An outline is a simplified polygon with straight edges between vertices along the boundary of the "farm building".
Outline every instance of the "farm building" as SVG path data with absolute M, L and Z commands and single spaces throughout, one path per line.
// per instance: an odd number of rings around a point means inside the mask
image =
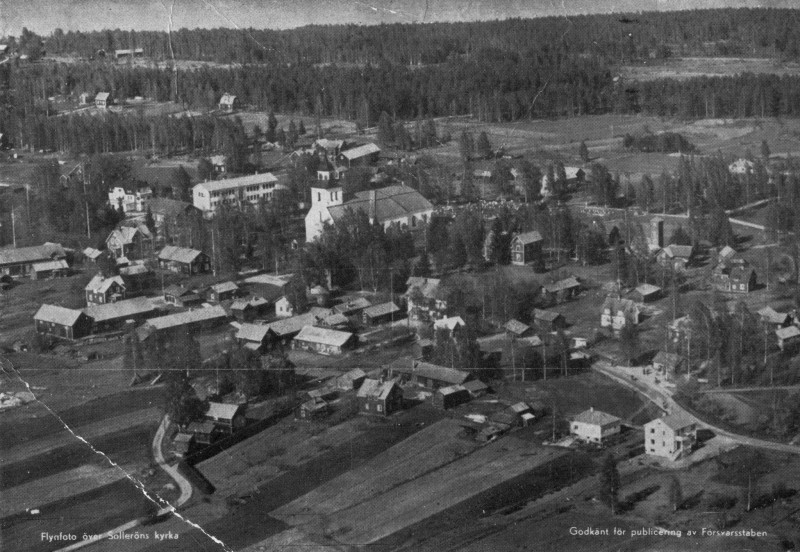
M 729 293 L 749 293 L 755 289 L 757 282 L 757 277 L 754 268 L 744 261 L 718 264 L 712 271 L 712 283 L 717 291 Z
M 344 332 L 336 330 L 308 325 L 302 328 L 300 332 L 295 336 L 292 342 L 293 348 L 306 350 L 327 355 L 336 355 L 354 347 L 356 343 L 356 336 L 349 332 Z
M 534 309 L 533 317 L 537 326 L 543 331 L 547 331 L 549 332 L 558 330 L 566 327 L 566 320 L 560 313 L 553 311 L 537 309 Z
M 358 389 L 363 383 L 366 378 L 366 373 L 362 370 L 357 368 L 349 371 L 342 375 L 336 378 L 336 387 L 341 390 L 349 390 Z
M 367 378 L 364 381 L 357 393 L 357 398 L 359 405 L 359 412 L 363 414 L 380 415 L 387 416 L 398 410 L 402 409 L 403 401 L 403 392 L 396 380 L 391 380 L 385 381 Z
M 378 160 L 381 150 L 375 143 L 368 143 L 343 151 L 338 155 L 337 160 L 342 164 L 349 168 L 360 165 L 368 165 L 372 164 Z
M 224 93 L 221 97 L 218 106 L 221 111 L 231 112 L 239 107 L 239 102 L 236 96 L 228 93 Z
M 44 261 L 33 264 L 32 267 L 31 278 L 34 280 L 39 280 L 67 276 L 69 272 L 69 265 L 65 259 L 55 259 L 57 260 Z
M 23 276 L 30 274 L 33 270 L 33 265 L 39 263 L 54 260 L 66 259 L 67 255 L 66 251 L 60 244 L 54 243 L 46 243 L 39 246 L 0 249 L 0 275 Z
M 386 367 L 389 377 L 399 377 L 404 381 L 408 381 L 435 390 L 439 388 L 457 384 L 461 385 L 475 378 L 470 373 L 452 368 L 437 365 L 405 358 L 394 361 Z
M 610 296 L 604 301 L 601 312 L 601 327 L 607 328 L 610 327 L 615 331 L 619 331 L 629 324 L 636 325 L 639 323 L 640 315 L 639 307 L 632 301 L 628 299 L 622 299 L 616 296 Z
M 428 359 L 433 352 L 434 348 L 434 344 L 433 340 L 429 339 L 417 339 L 414 343 L 413 349 L 414 351 L 414 358 L 423 360 Z
M 489 391 L 488 385 L 481 381 L 476 379 L 467 381 L 462 385 L 469 393 L 472 398 L 478 398 L 486 395 Z
M 192 433 L 180 432 L 174 437 L 173 442 L 172 451 L 178 458 L 184 458 L 190 455 L 195 442 L 195 435 Z
M 142 291 L 146 290 L 152 286 L 154 279 L 154 272 L 143 262 L 139 261 L 128 266 L 119 268 L 119 272 L 125 284 L 127 291 L 131 292 Z
M 244 323 L 240 325 L 235 337 L 239 343 L 248 349 L 260 352 L 264 352 L 268 349 L 270 340 L 269 333 L 269 328 L 267 325 L 259 324 Z
M 411 320 L 429 320 L 439 318 L 445 311 L 447 307 L 446 301 L 439 298 L 439 291 L 441 280 L 421 277 L 411 277 L 406 282 L 407 290 L 405 294 L 408 315 Z
M 551 283 L 546 284 L 542 286 L 542 295 L 546 300 L 557 303 L 562 303 L 574 297 L 580 292 L 581 286 L 580 282 L 574 277 L 570 277 Z
M 174 246 L 165 246 L 158 254 L 159 267 L 178 273 L 181 273 L 190 275 L 208 272 L 211 268 L 210 258 L 202 252 L 198 250 Z
M 570 433 L 582 441 L 600 444 L 607 439 L 612 436 L 619 433 L 621 428 L 619 418 L 601 411 L 591 408 L 574 417 L 570 424 Z
M 37 333 L 70 340 L 81 338 L 91 333 L 92 321 L 85 313 L 79 310 L 66 308 L 54 305 L 43 304 L 34 316 L 34 325 Z
M 661 295 L 662 291 L 660 287 L 648 283 L 644 283 L 636 287 L 631 296 L 633 300 L 644 303 L 657 300 Z
M 109 107 L 112 103 L 112 98 L 110 92 L 99 92 L 95 97 L 95 107 L 101 109 L 105 109 Z
M 375 325 L 387 322 L 390 322 L 397 318 L 400 312 L 400 308 L 392 301 L 368 307 L 362 311 L 363 320 L 364 324 L 371 325 Z
M 269 301 L 262 297 L 252 297 L 245 299 L 237 299 L 232 303 L 230 308 L 232 316 L 237 320 L 248 322 L 253 320 L 265 314 L 270 305 Z
M 541 258 L 543 239 L 541 235 L 537 230 L 515 235 L 512 239 L 511 246 L 512 264 L 519 265 L 525 265 L 535 262 Z
M 677 413 L 652 420 L 644 425 L 644 439 L 645 449 L 647 454 L 666 458 L 673 461 L 685 455 L 690 453 L 696 441 L 697 423 L 692 417 L 682 413 Z
M 672 244 L 662 249 L 656 256 L 657 262 L 663 266 L 669 266 L 678 271 L 685 271 L 690 264 L 693 258 L 694 252 L 693 246 L 687 246 Z
M 225 432 L 231 434 L 247 425 L 244 413 L 245 409 L 245 405 L 237 404 L 230 404 L 214 402 L 209 402 L 207 410 L 204 415 L 205 420 L 211 422 L 218 428 Z
M 675 353 L 671 353 L 663 351 L 659 351 L 653 359 L 652 363 L 654 371 L 659 374 L 670 378 L 674 377 L 680 370 L 686 366 L 686 359 L 680 355 Z
M 782 351 L 786 351 L 794 349 L 800 344 L 800 328 L 791 324 L 790 326 L 776 330 L 775 332 L 778 342 L 779 347 Z
M 207 295 L 207 299 L 217 303 L 235 298 L 239 291 L 239 288 L 237 284 L 231 281 L 227 281 L 212 285 L 208 290 Z
M 164 299 L 166 303 L 179 307 L 185 307 L 198 304 L 202 302 L 202 300 L 198 292 L 187 288 L 181 285 L 173 284 L 164 289 Z
M 146 319 L 155 314 L 157 310 L 150 301 L 145 296 L 132 299 L 125 299 L 110 303 L 90 305 L 83 310 L 93 321 L 93 333 L 99 333 L 121 329 L 126 321 L 131 320 L 138 322 Z
M 510 319 L 504 326 L 507 335 L 512 338 L 517 338 L 526 337 L 532 334 L 532 328 L 528 325 L 522 322 L 515 319 Z
M 345 331 L 349 331 L 352 325 L 350 319 L 346 316 L 342 314 L 328 314 L 320 316 L 314 313 L 318 321 L 318 325 L 322 327 L 335 329 Z
M 125 284 L 121 276 L 105 277 L 101 274 L 96 274 L 85 287 L 86 301 L 87 305 L 97 305 L 115 302 L 125 298 L 126 290 Z
M 215 327 L 222 324 L 226 321 L 228 316 L 224 309 L 219 304 L 211 307 L 192 310 L 149 319 L 139 329 L 141 338 L 145 339 L 153 333 L 164 333 L 181 329 L 201 330 Z
M 768 306 L 761 309 L 757 312 L 764 324 L 778 328 L 788 327 L 793 321 L 792 314 L 777 312 L 772 307 Z
M 310 326 L 316 323 L 316 316 L 312 313 L 307 313 L 295 316 L 273 322 L 267 325 L 277 340 L 284 344 L 288 344 L 290 340 L 296 336 L 305 326 Z
M 336 185 L 317 183 L 311 187 L 311 207 L 305 218 L 306 242 L 312 242 L 320 236 L 325 225 L 330 224 L 336 225 L 349 211 L 362 212 L 368 216 L 371 223 L 380 225 L 385 229 L 395 226 L 401 228 L 405 227 L 412 230 L 427 222 L 433 214 L 433 205 L 415 189 L 401 184 L 356 193 L 353 198 L 345 202 L 343 196 L 343 187 Z
M 191 422 L 185 429 L 186 432 L 194 436 L 195 442 L 200 445 L 210 445 L 218 437 L 220 432 L 213 422 L 209 421 L 205 421 L 201 422 Z
M 312 398 L 302 403 L 299 408 L 299 414 L 301 419 L 309 420 L 325 416 L 329 411 L 329 404 L 324 399 L 318 398 Z
M 468 390 L 463 385 L 451 385 L 453 386 L 441 387 L 435 392 L 433 398 L 433 402 L 435 405 L 445 409 L 453 408 L 461 404 L 467 403 L 471 400 L 471 396 Z

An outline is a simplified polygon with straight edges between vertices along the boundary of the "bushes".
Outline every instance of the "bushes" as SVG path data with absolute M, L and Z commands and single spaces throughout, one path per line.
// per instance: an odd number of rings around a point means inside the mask
M 671 132 L 665 132 L 658 134 L 649 134 L 639 137 L 634 137 L 628 134 L 623 138 L 623 146 L 628 149 L 635 149 L 644 152 L 676 153 L 675 152 L 685 153 L 694 151 L 696 147 L 680 134 Z

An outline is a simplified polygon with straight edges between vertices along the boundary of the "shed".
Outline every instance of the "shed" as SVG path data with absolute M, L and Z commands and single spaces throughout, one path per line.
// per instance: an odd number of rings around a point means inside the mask
M 34 325 L 37 333 L 50 335 L 54 337 L 71 340 L 80 338 L 90 334 L 92 324 L 92 320 L 84 312 L 74 309 L 70 309 L 55 305 L 42 304 L 34 316 Z
M 796 348 L 799 343 L 800 345 L 800 328 L 791 324 L 790 326 L 776 330 L 775 333 L 777 337 L 779 348 L 783 351 Z
M 244 415 L 245 405 L 239 404 L 231 404 L 215 402 L 208 402 L 208 408 L 204 416 L 207 421 L 213 422 L 215 426 L 227 432 L 232 433 L 241 429 L 246 425 L 246 420 Z
M 173 284 L 164 289 L 164 299 L 166 303 L 174 305 L 174 306 L 183 307 L 199 304 L 202 300 L 199 294 L 196 290 L 192 290 L 180 285 Z
M 362 312 L 364 324 L 375 325 L 392 321 L 398 316 L 400 309 L 392 300 L 391 302 L 382 303 L 365 308 Z
M 472 398 L 478 398 L 483 396 L 489 392 L 489 388 L 487 384 L 477 379 L 465 382 L 462 386 L 469 392 Z
M 298 349 L 302 349 L 328 355 L 334 354 L 341 354 L 345 350 L 354 347 L 356 339 L 355 335 L 349 332 L 344 332 L 327 328 L 322 328 L 309 325 L 303 327 L 293 340 L 293 348 Z
M 468 390 L 461 385 L 451 385 L 453 386 L 442 387 L 438 389 L 434 395 L 434 404 L 445 409 L 453 408 L 459 405 L 470 401 L 471 396 Z
M 515 319 L 511 319 L 503 326 L 509 336 L 518 338 L 528 336 L 532 332 L 532 328 L 528 325 L 520 321 Z
M 639 302 L 648 302 L 656 300 L 661 296 L 662 288 L 651 284 L 645 283 L 636 287 L 632 294 L 633 299 Z
M 403 398 L 402 390 L 396 380 L 392 379 L 387 381 L 366 378 L 357 393 L 357 399 L 359 403 L 359 412 L 363 414 L 381 415 L 386 416 L 402 408 Z
M 339 390 L 349 390 L 358 389 L 363 383 L 366 378 L 366 374 L 360 367 L 347 372 L 344 374 L 336 378 L 336 385 Z
M 251 321 L 264 314 L 270 305 L 269 301 L 262 297 L 255 296 L 247 299 L 238 299 L 233 302 L 230 307 L 231 313 L 238 321 Z
M 300 418 L 308 420 L 325 416 L 329 410 L 329 404 L 324 399 L 318 398 L 313 398 L 302 403 L 299 408 Z
M 32 265 L 32 270 L 31 277 L 35 280 L 39 280 L 48 278 L 61 277 L 68 275 L 69 271 L 69 266 L 66 260 L 62 259 L 55 259 L 53 260 L 40 262 Z
M 535 322 L 542 330 L 549 331 L 555 331 L 566 327 L 566 320 L 560 313 L 548 310 L 534 309 L 533 315 Z
M 224 281 L 210 286 L 208 293 L 208 300 L 216 302 L 220 302 L 232 299 L 238 294 L 239 288 L 237 284 L 231 281 Z

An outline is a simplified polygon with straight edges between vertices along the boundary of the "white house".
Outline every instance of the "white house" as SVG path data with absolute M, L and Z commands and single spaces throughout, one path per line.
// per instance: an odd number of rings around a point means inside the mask
M 610 327 L 615 331 L 619 331 L 629 324 L 638 325 L 640 317 L 640 311 L 638 305 L 629 299 L 623 299 L 616 297 L 608 296 L 603 305 L 601 315 L 601 327 Z
M 570 425 L 570 433 L 583 441 L 599 444 L 611 436 L 620 433 L 620 419 L 610 414 L 597 410 L 592 407 L 574 417 Z
M 120 205 L 124 213 L 133 212 L 141 212 L 145 211 L 149 202 L 153 196 L 152 188 L 146 187 L 140 188 L 134 191 L 126 190 L 121 187 L 115 187 L 108 192 L 108 201 L 110 206 L 115 209 L 119 209 Z
M 377 222 L 387 229 L 393 225 L 414 229 L 427 222 L 433 214 L 433 205 L 417 191 L 402 184 L 356 193 L 354 198 L 344 202 L 342 187 L 335 184 L 329 185 L 321 182 L 311 188 L 311 207 L 305 218 L 306 234 L 306 242 L 312 242 L 321 234 L 325 224 L 334 224 L 343 218 L 348 210 L 366 213 L 372 223 Z
M 696 440 L 697 424 L 691 417 L 682 413 L 677 413 L 652 420 L 644 425 L 645 450 L 647 454 L 663 457 L 671 460 L 675 460 L 690 452 Z
M 193 205 L 204 213 L 211 214 L 222 204 L 239 207 L 245 204 L 258 204 L 262 199 L 271 200 L 275 191 L 281 189 L 286 189 L 285 185 L 280 183 L 272 173 L 257 174 L 200 183 L 193 187 Z

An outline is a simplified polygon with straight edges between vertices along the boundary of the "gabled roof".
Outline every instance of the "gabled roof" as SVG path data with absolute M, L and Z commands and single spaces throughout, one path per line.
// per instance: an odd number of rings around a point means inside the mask
M 164 295 L 169 295 L 178 298 L 186 296 L 193 295 L 198 296 L 197 291 L 187 288 L 181 286 L 176 284 L 173 284 L 164 289 Z
M 575 288 L 581 285 L 579 281 L 574 277 L 569 277 L 552 283 L 544 284 L 543 287 L 547 292 L 552 293 L 556 293 L 560 291 Z
M 235 337 L 242 340 L 253 342 L 262 343 L 269 331 L 269 326 L 261 324 L 242 323 Z
M 159 260 L 176 262 L 181 263 L 192 263 L 202 252 L 198 250 L 174 246 L 166 246 L 159 252 L 158 256 Z
M 106 92 L 100 92 L 95 96 L 95 100 L 99 100 L 101 101 L 106 100 L 110 97 L 110 93 Z
M 147 202 L 147 206 L 154 215 L 167 216 L 178 216 L 195 209 L 193 205 L 187 202 L 176 200 L 171 198 L 155 197 Z
M 644 283 L 635 288 L 635 291 L 643 296 L 648 296 L 660 292 L 661 288 L 652 284 Z
M 146 225 L 141 224 L 134 227 L 130 226 L 125 226 L 112 230 L 107 239 L 106 238 L 107 243 L 110 239 L 115 238 L 120 243 L 124 245 L 132 244 L 137 233 L 140 233 L 145 239 L 152 239 L 152 234 Z
M 116 284 L 124 288 L 125 286 L 124 282 L 121 276 L 115 276 L 107 278 L 100 274 L 96 274 L 85 287 L 85 291 L 92 291 L 98 293 L 106 293 L 113 284 Z
M 531 231 L 519 234 L 513 238 L 513 241 L 518 241 L 524 244 L 528 244 L 543 241 L 541 234 L 537 231 Z
M 488 385 L 480 380 L 479 379 L 475 379 L 463 383 L 463 387 L 469 391 L 469 392 L 474 393 L 488 390 Z
M 773 324 L 784 324 L 790 316 L 788 313 L 782 313 L 775 311 L 772 307 L 768 306 L 761 309 L 757 312 L 765 322 Z
M 321 320 L 321 324 L 331 327 L 348 324 L 349 322 L 348 317 L 343 314 L 339 313 L 335 313 L 324 317 Z
M 370 215 L 371 207 L 371 193 L 375 194 L 374 216 L 377 221 L 382 222 L 399 218 L 423 214 L 433 210 L 433 205 L 417 191 L 410 187 L 402 185 L 395 185 L 368 191 L 357 192 L 354 198 L 340 205 L 328 207 L 328 211 L 334 221 L 340 220 L 350 208 L 357 212 L 361 211 Z
M 12 248 L 0 249 L 0 265 L 21 264 L 26 264 L 67 257 L 64 249 L 60 244 L 54 243 L 46 243 L 42 245 L 17 248 Z
M 352 160 L 367 156 L 381 151 L 377 145 L 373 143 L 369 143 L 356 147 L 352 148 L 342 152 L 341 153 L 342 156 L 349 160 Z
M 127 299 L 115 302 L 88 306 L 83 311 L 96 322 L 101 322 L 113 320 L 150 313 L 156 310 L 148 298 L 144 297 L 137 297 L 139 298 Z
M 269 274 L 260 274 L 245 278 L 244 283 L 261 284 L 267 284 L 282 288 L 292 281 L 294 278 L 294 274 L 273 275 Z
M 325 138 L 315 140 L 314 144 L 326 150 L 336 149 L 340 149 L 344 144 L 344 140 L 333 140 Z
M 338 377 L 337 380 L 343 383 L 346 382 L 354 382 L 358 380 L 366 378 L 366 374 L 361 368 L 353 369 Z
M 413 367 L 407 359 L 399 359 L 388 366 L 391 371 L 397 373 L 414 375 L 439 381 L 450 384 L 462 384 L 470 378 L 470 374 L 467 372 L 447 367 L 424 362 L 413 361 Z
M 521 401 L 514 404 L 509 407 L 511 411 L 518 415 L 531 411 L 531 407 L 526 403 Z
M 790 326 L 776 330 L 775 332 L 778 338 L 783 340 L 792 338 L 800 336 L 800 330 L 797 326 L 791 325 Z
M 534 318 L 537 320 L 544 320 L 548 322 L 555 322 L 559 318 L 564 318 L 561 314 L 557 312 L 548 310 L 534 309 Z
M 638 309 L 632 300 L 610 296 L 605 299 L 603 306 L 603 310 L 609 310 L 613 316 L 618 313 L 621 312 L 626 316 L 631 316 L 636 313 Z
M 221 306 L 216 305 L 208 308 L 201 308 L 154 318 L 147 320 L 146 325 L 156 330 L 163 330 L 181 326 L 188 324 L 210 320 L 227 318 L 227 314 Z
M 209 192 L 222 191 L 232 189 L 237 189 L 245 186 L 267 184 L 278 182 L 278 179 L 271 173 L 262 173 L 206 182 L 202 182 L 194 186 L 193 190 L 199 188 Z
M 717 256 L 721 259 L 726 260 L 733 257 L 737 254 L 736 250 L 726 244 L 719 252 Z
M 529 325 L 515 319 L 511 319 L 504 325 L 504 329 L 516 335 L 521 335 L 531 329 Z
M 55 270 L 65 270 L 70 268 L 65 259 L 56 259 L 58 260 L 43 261 L 32 265 L 33 272 L 41 272 Z
M 300 332 L 304 326 L 315 324 L 316 318 L 313 313 L 306 313 L 281 320 L 279 320 L 268 324 L 269 328 L 276 336 L 281 337 Z
M 343 346 L 353 338 L 354 334 L 337 330 L 308 325 L 303 327 L 294 339 L 298 341 L 302 341 L 337 347 Z
M 690 416 L 683 412 L 677 412 L 675 413 L 652 420 L 645 425 L 651 424 L 660 420 L 662 422 L 670 428 L 677 431 L 698 423 Z
M 84 313 L 80 310 L 70 309 L 55 305 L 43 304 L 34 316 L 34 320 L 50 322 L 64 326 L 72 327 Z
M 610 414 L 591 408 L 573 417 L 573 421 L 595 425 L 605 425 L 620 422 L 620 419 Z
M 452 331 L 458 327 L 466 325 L 464 321 L 460 316 L 455 316 L 439 319 L 434 322 L 434 329 L 446 329 Z
M 363 297 L 359 297 L 354 299 L 350 300 L 345 303 L 341 303 L 333 306 L 332 309 L 334 313 L 352 313 L 359 310 L 363 310 L 373 305 L 370 301 Z
M 232 105 L 236 99 L 236 96 L 229 93 L 224 93 L 221 97 L 219 103 L 225 105 Z
M 88 247 L 83 250 L 83 254 L 88 258 L 92 260 L 96 260 L 97 258 L 103 254 L 103 252 L 97 249 L 89 247 Z
M 424 297 L 428 299 L 434 299 L 439 288 L 441 281 L 440 279 L 436 279 L 420 277 L 409 277 L 406 283 L 407 289 L 408 287 L 407 295 L 415 288 L 419 290 Z
M 264 306 L 269 304 L 268 300 L 262 297 L 255 296 L 248 299 L 246 298 L 241 298 L 236 300 L 232 303 L 230 308 L 233 310 L 243 310 L 247 308 L 256 308 Z
M 212 402 L 208 402 L 208 409 L 205 414 L 208 417 L 220 420 L 232 420 L 241 409 L 243 405 Z
M 222 293 L 239 290 L 239 286 L 235 283 L 231 281 L 227 281 L 211 285 L 210 289 L 216 293 Z
M 672 244 L 662 250 L 663 254 L 668 258 L 674 258 L 687 260 L 690 259 L 694 251 L 693 246 L 688 246 Z
M 387 302 L 365 308 L 363 312 L 365 316 L 371 317 L 375 317 L 388 315 L 400 311 L 400 308 L 393 302 Z
M 439 388 L 437 392 L 443 396 L 453 395 L 457 393 L 468 392 L 468 391 L 464 386 L 457 384 Z
M 364 381 L 358 391 L 357 397 L 362 398 L 368 398 L 381 400 L 385 400 L 397 385 L 397 381 L 393 379 L 383 382 L 379 380 L 367 378 Z

